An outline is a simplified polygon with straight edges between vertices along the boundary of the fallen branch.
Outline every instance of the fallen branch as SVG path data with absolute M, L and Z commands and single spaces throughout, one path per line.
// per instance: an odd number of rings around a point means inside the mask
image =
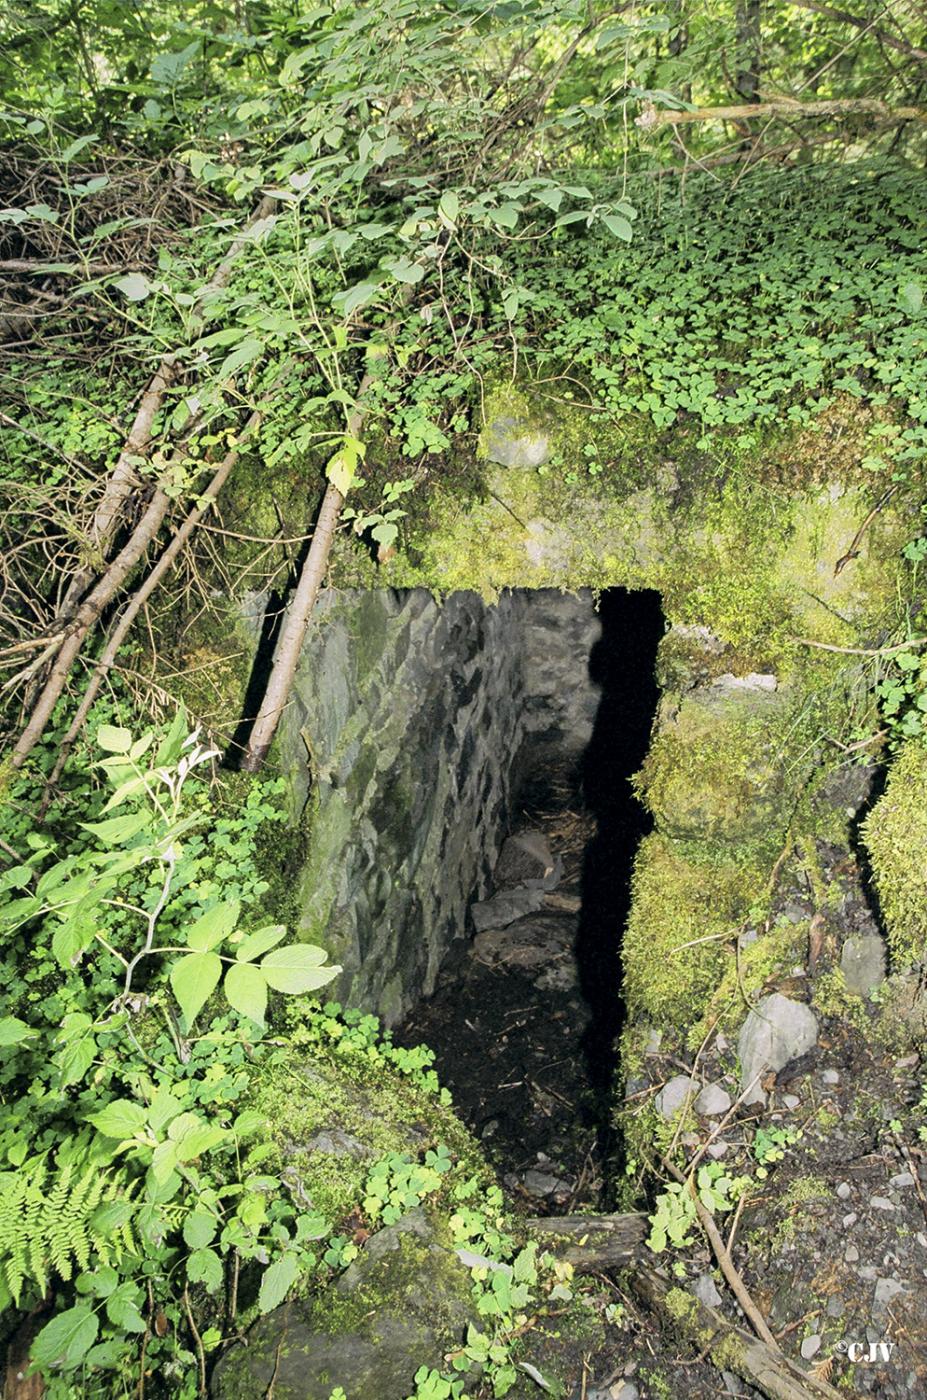
M 602 1215 L 578 1215 L 544 1218 L 528 1218 L 523 1223 L 530 1236 L 538 1241 L 543 1248 L 572 1265 L 577 1272 L 584 1273 L 625 1266 L 640 1258 L 642 1245 L 647 1231 L 647 1215 L 637 1213 Z
M 789 0 L 795 7 L 816 13 L 836 22 L 848 24 L 879 40 L 882 44 L 921 62 L 927 62 L 927 51 L 899 38 L 883 27 L 876 25 L 867 18 L 862 17 L 809 0 Z
M 837 562 L 834 569 L 834 577 L 838 577 L 846 565 L 859 556 L 860 546 L 868 528 L 898 488 L 898 483 L 894 483 L 885 491 L 881 497 L 871 509 L 856 532 L 848 550 L 841 557 Z
M 313 535 L 275 650 L 267 686 L 251 731 L 241 766 L 244 771 L 254 773 L 262 768 L 290 694 L 306 632 L 327 566 L 332 545 L 345 498 L 333 482 L 328 482 Z M 357 406 L 348 414 L 347 435 L 356 439 L 360 434 L 365 414 L 361 403 L 373 379 L 369 372 L 362 377 L 357 396 Z
M 668 1321 L 673 1330 L 712 1359 L 712 1353 L 716 1357 L 715 1364 L 731 1371 L 758 1389 L 771 1400 L 840 1400 L 840 1393 L 824 1381 L 806 1372 L 779 1351 L 728 1321 L 716 1310 L 704 1304 L 691 1293 L 671 1284 L 649 1265 L 643 1264 L 628 1272 L 628 1285 L 647 1307 Z
M 739 1305 L 759 1338 L 774 1352 L 779 1352 L 778 1345 L 762 1314 L 755 1304 L 734 1264 L 710 1213 L 699 1198 L 693 1178 L 684 1176 L 665 1156 L 662 1163 L 670 1175 L 690 1191 L 698 1219 L 707 1237 L 718 1264 Z
M 54 767 L 47 781 L 39 814 L 44 816 L 54 787 L 62 771 L 69 752 L 81 730 L 101 684 L 112 668 L 117 654 L 138 614 L 171 568 L 195 529 L 213 505 L 236 463 L 247 440 L 259 427 L 263 417 L 262 410 L 255 410 L 249 417 L 234 447 L 229 450 L 194 508 L 190 511 L 155 565 L 124 609 L 111 633 L 96 665 L 77 711 L 59 747 Z
M 165 395 L 177 376 L 181 364 L 177 351 L 164 355 L 144 390 L 134 421 L 107 482 L 89 527 L 89 539 L 99 561 L 106 559 L 126 502 L 137 484 L 137 459 L 145 454 L 151 440 L 155 419 Z M 248 224 L 234 239 L 210 280 L 201 291 L 191 317 L 190 330 L 192 339 L 199 334 L 206 305 L 210 297 L 227 284 L 234 264 L 257 224 L 270 216 L 277 204 L 272 198 L 263 198 Z M 56 619 L 68 618 L 93 577 L 93 564 L 85 564 L 73 573 Z
M 635 120 L 635 125 L 644 132 L 652 132 L 664 127 L 711 121 L 742 122 L 755 119 L 834 118 L 871 117 L 893 123 L 908 121 L 927 123 L 927 109 L 912 106 L 892 107 L 879 99 L 826 99 L 818 102 L 803 102 L 786 99 L 779 99 L 751 104 L 682 110 L 659 109 L 651 103 L 645 103 L 642 112 Z
M 912 639 L 899 643 L 877 648 L 864 648 L 823 643 L 812 639 L 798 637 L 791 639 L 799 644 L 834 653 L 873 657 L 891 654 L 919 647 L 927 643 L 927 637 Z

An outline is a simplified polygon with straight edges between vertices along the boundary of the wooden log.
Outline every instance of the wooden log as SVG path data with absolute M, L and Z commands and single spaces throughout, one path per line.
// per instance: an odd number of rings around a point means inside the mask
M 641 1256 L 643 1242 L 647 1232 L 647 1216 L 641 1213 L 606 1215 L 577 1215 L 557 1217 L 528 1218 L 524 1223 L 530 1235 L 546 1250 L 572 1264 L 576 1272 L 592 1272 L 602 1269 L 625 1267 Z
M 758 1389 L 771 1400 L 840 1400 L 840 1393 L 824 1381 L 809 1373 L 751 1333 L 731 1323 L 716 1310 L 704 1304 L 692 1294 L 667 1280 L 648 1264 L 639 1262 L 626 1274 L 629 1287 L 650 1310 L 657 1313 L 681 1337 L 703 1352 L 716 1365 L 732 1372 Z

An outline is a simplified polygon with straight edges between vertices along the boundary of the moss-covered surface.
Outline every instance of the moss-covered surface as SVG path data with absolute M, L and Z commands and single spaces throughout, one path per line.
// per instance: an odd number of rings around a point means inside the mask
M 927 955 L 927 750 L 919 740 L 911 740 L 906 743 L 892 766 L 886 789 L 863 825 L 863 837 L 869 853 L 883 918 L 896 965 L 901 968 L 920 961 Z
M 266 1115 L 279 1155 L 279 1167 L 297 1186 L 297 1194 L 335 1226 L 363 1201 L 364 1184 L 374 1162 L 396 1152 L 416 1154 L 442 1143 L 473 1172 L 489 1183 L 494 1179 L 469 1133 L 443 1099 L 400 1072 L 372 1048 L 324 1047 L 316 1043 L 302 1049 L 298 1032 L 289 1050 L 277 1056 L 262 1076 L 254 1106 Z

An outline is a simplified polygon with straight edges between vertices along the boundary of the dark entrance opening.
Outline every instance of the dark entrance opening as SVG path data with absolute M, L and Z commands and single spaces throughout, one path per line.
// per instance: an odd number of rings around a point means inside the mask
M 574 685 L 589 688 L 595 717 L 578 747 L 566 736 L 535 734 L 522 755 L 509 829 L 485 898 L 473 900 L 468 938 L 452 944 L 432 996 L 418 1005 L 393 1035 L 399 1044 L 427 1043 L 435 1053 L 438 1075 L 452 1093 L 458 1111 L 480 1139 L 514 1195 L 536 1212 L 561 1212 L 604 1203 L 608 1160 L 617 1152 L 610 1129 L 618 1036 L 621 1029 L 621 939 L 628 910 L 633 857 L 649 821 L 629 782 L 645 757 L 659 694 L 655 676 L 656 649 L 665 629 L 658 593 L 610 589 L 601 596 L 598 607 L 599 634 Z

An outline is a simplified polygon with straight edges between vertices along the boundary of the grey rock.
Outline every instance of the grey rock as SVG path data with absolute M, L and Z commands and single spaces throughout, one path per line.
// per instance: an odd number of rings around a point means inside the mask
M 411 1376 L 424 1361 L 438 1366 L 445 1351 L 461 1341 L 473 1316 L 470 1271 L 451 1250 L 440 1245 L 426 1212 L 420 1207 L 372 1236 L 358 1259 L 352 1263 L 332 1290 L 340 1299 L 335 1309 L 325 1293 L 313 1300 L 296 1299 L 259 1319 L 247 1333 L 247 1345 L 234 1347 L 217 1363 L 210 1394 L 218 1400 L 242 1400 L 267 1394 L 272 1381 L 275 1400 L 329 1400 L 334 1383 L 342 1385 L 348 1395 L 383 1400 L 405 1400 Z
M 535 468 L 546 462 L 550 454 L 550 437 L 525 420 L 506 415 L 497 418 L 488 425 L 485 441 L 487 455 L 491 461 L 508 468 Z
M 656 1055 L 660 1052 L 663 1036 L 663 1031 L 656 1028 L 651 1028 L 648 1033 L 644 1051 L 645 1055 L 651 1056 Z
M 889 1199 L 880 1195 L 875 1195 L 870 1198 L 870 1206 L 874 1209 L 885 1211 L 893 1211 L 896 1209 L 895 1204 Z
M 758 1082 L 767 1071 L 778 1071 L 791 1061 L 810 1050 L 817 1042 L 818 1025 L 814 1013 L 806 1004 L 794 1001 L 778 993 L 773 993 L 762 999 L 750 1012 L 738 1037 L 738 1051 L 741 1069 L 741 1091 L 747 1104 L 765 1102 L 765 1095 Z
M 699 1115 L 707 1117 L 721 1117 L 730 1109 L 732 1102 L 730 1094 L 718 1082 L 713 1082 L 706 1085 L 701 1091 L 695 1101 L 694 1108 Z
M 783 1104 L 788 1110 L 793 1111 L 799 1107 L 801 1102 L 800 1098 L 796 1095 L 792 1094 L 785 1094 L 783 1097 Z
M 857 1263 L 860 1257 L 858 1248 L 854 1245 L 848 1245 L 843 1256 L 846 1263 Z
M 359 1159 L 375 1156 L 374 1150 L 354 1136 L 338 1128 L 320 1131 L 306 1141 L 307 1148 L 336 1156 L 348 1156 Z
M 901 1283 L 891 1278 L 880 1278 L 876 1284 L 873 1302 L 874 1308 L 881 1309 L 886 1307 L 895 1297 L 906 1291 Z
M 689 1076 L 680 1074 L 669 1080 L 657 1095 L 655 1099 L 655 1106 L 658 1113 L 665 1118 L 669 1119 L 682 1108 L 687 1101 L 691 1101 L 698 1087 L 695 1080 Z
M 817 1354 L 821 1347 L 822 1343 L 821 1335 L 815 1334 L 804 1339 L 801 1344 L 800 1353 L 804 1360 L 810 1360 Z
M 848 988 L 853 993 L 864 996 L 871 992 L 884 981 L 886 974 L 886 951 L 884 941 L 876 934 L 847 938 L 843 946 L 840 965 Z
M 704 1305 L 714 1308 L 720 1307 L 722 1303 L 722 1297 L 715 1284 L 710 1274 L 703 1274 L 697 1278 L 691 1286 L 691 1291 Z
M 827 1316 L 837 1319 L 843 1316 L 846 1306 L 844 1299 L 838 1295 L 833 1295 L 827 1300 L 826 1309 Z
M 897 1188 L 905 1188 L 915 1185 L 915 1178 L 911 1172 L 906 1171 L 893 1176 L 890 1180 L 890 1186 Z
M 842 1224 L 844 1229 L 849 1229 L 856 1223 L 859 1218 L 857 1212 L 852 1212 L 843 1217 Z
M 726 673 L 714 679 L 710 687 L 714 694 L 726 696 L 740 692 L 775 692 L 778 687 L 778 681 L 774 674 L 750 672 L 746 676 L 738 677 L 731 673 Z
M 555 1175 L 531 1168 L 522 1174 L 521 1181 L 528 1193 L 539 1198 L 544 1198 L 556 1194 L 568 1185 Z
M 829 1067 L 822 1072 L 822 1081 L 825 1085 L 832 1086 L 839 1084 L 840 1078 L 838 1071 Z
M 711 1157 L 716 1160 L 726 1156 L 729 1150 L 729 1144 L 722 1141 L 715 1141 L 709 1145 L 708 1152 Z
M 851 1188 L 848 1182 L 840 1182 L 836 1189 L 836 1194 L 839 1200 L 848 1200 L 851 1194 Z
M 478 901 L 470 905 L 470 914 L 475 928 L 478 933 L 491 929 L 502 929 L 519 919 L 540 910 L 543 904 L 543 891 L 539 889 L 522 889 L 500 892 L 487 901 Z
M 493 873 L 493 880 L 496 890 L 512 889 L 519 886 L 552 890 L 558 882 L 562 869 L 562 861 L 555 859 L 546 836 L 540 831 L 528 830 L 509 837 L 504 843 Z

